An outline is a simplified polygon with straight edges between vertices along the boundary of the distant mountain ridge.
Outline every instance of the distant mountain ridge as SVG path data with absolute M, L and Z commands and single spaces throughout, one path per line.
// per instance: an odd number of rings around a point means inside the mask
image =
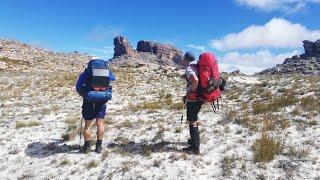
M 54 52 L 34 47 L 30 45 L 16 40 L 0 39 L 0 69 L 8 71 L 17 71 L 15 70 L 24 71 L 77 71 L 81 70 L 83 67 L 91 57 L 91 55 L 83 53 L 80 53 L 76 51 L 69 53 Z

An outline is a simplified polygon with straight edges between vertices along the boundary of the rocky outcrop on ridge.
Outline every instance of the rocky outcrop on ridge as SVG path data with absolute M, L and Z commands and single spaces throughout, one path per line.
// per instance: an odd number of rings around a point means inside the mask
M 170 62 L 170 60 L 178 64 L 181 62 L 183 54 L 183 52 L 175 47 L 170 45 L 158 43 L 155 43 L 151 41 L 139 41 L 137 45 L 137 51 L 140 52 L 149 52 L 149 53 L 157 55 L 160 59 L 169 60 Z
M 285 59 L 283 63 L 284 64 L 279 64 L 274 67 L 265 70 L 259 73 L 257 73 L 262 75 L 264 74 L 268 75 L 279 74 L 297 74 L 316 75 L 320 75 L 320 39 L 314 42 L 310 41 L 307 40 L 303 41 L 303 45 L 305 52 L 305 53 L 300 55 L 296 55 L 290 58 Z
M 180 65 L 183 56 L 183 52 L 175 47 L 171 45 L 158 43 L 150 41 L 146 41 L 142 40 L 138 42 L 137 46 L 137 50 L 132 48 L 129 41 L 125 38 L 121 36 L 117 36 L 114 40 L 115 49 L 114 58 L 110 61 L 115 64 L 133 64 L 152 63 L 162 65 L 168 65 L 173 66 Z
M 114 43 L 113 43 L 115 47 L 114 48 L 114 58 L 119 57 L 123 55 L 130 57 L 137 58 L 139 56 L 136 50 L 131 47 L 129 40 L 121 36 L 118 36 L 114 38 Z

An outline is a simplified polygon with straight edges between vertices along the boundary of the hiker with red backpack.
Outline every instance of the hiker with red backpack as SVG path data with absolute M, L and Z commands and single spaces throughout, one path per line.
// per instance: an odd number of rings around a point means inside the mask
M 183 99 L 186 105 L 187 109 L 187 119 L 189 123 L 190 138 L 188 142 L 190 146 L 182 150 L 196 155 L 200 154 L 200 139 L 198 125 L 198 114 L 202 106 L 206 102 L 213 103 L 219 99 L 221 91 L 224 89 L 225 81 L 219 77 L 219 72 L 217 60 L 213 54 L 208 52 L 204 53 L 199 56 L 199 61 L 196 61 L 194 56 L 192 52 L 189 51 L 184 54 L 183 64 L 186 66 L 186 71 L 185 71 L 187 83 L 187 92 Z
M 85 125 L 83 131 L 84 140 L 84 144 L 82 152 L 87 153 L 91 152 L 90 141 L 90 136 L 91 138 L 90 129 L 91 123 L 93 119 L 96 119 L 97 131 L 97 139 L 95 152 L 100 153 L 102 150 L 102 141 L 104 134 L 104 119 L 106 112 L 106 104 L 112 97 L 112 90 L 111 81 L 115 81 L 115 77 L 113 73 L 109 69 L 107 62 L 103 60 L 98 59 L 94 59 L 89 61 L 88 65 L 84 72 L 80 74 L 76 86 L 77 91 L 83 98 L 82 112 L 82 116 L 85 121 Z M 81 139 L 81 133 L 80 136 Z

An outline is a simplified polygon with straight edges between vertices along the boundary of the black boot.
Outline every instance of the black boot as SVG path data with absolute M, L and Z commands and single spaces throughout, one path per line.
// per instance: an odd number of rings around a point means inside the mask
M 101 153 L 102 149 L 102 140 L 97 140 L 95 152 L 97 153 Z
M 83 153 L 88 154 L 91 150 L 90 145 L 90 141 L 85 141 L 82 151 Z
M 190 153 L 197 154 L 195 155 L 200 154 L 199 148 L 200 144 L 200 139 L 198 129 L 198 127 L 194 127 L 191 125 L 189 125 L 191 139 L 188 140 L 188 143 L 191 145 L 188 147 L 183 149 L 183 151 Z
M 198 126 L 195 127 L 192 127 L 191 130 L 192 134 L 191 132 L 191 140 L 192 138 L 191 145 L 192 148 L 193 154 L 197 154 L 196 155 L 200 154 L 200 138 L 199 133 Z

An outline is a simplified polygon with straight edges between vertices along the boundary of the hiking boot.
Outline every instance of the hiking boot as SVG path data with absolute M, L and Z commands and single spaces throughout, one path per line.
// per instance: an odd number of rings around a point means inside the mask
M 83 146 L 82 151 L 82 153 L 87 154 L 91 152 L 91 150 L 90 146 Z
M 190 146 L 186 148 L 181 149 L 183 150 L 182 151 L 187 153 L 190 154 L 199 155 L 200 153 L 199 149 L 196 149 L 196 150 L 192 148 L 194 147 Z
M 97 153 L 101 153 L 102 149 L 102 148 L 101 144 L 99 147 L 97 144 L 95 151 Z
M 196 155 L 200 154 L 199 148 L 200 146 L 200 140 L 198 128 L 197 126 L 195 127 L 190 124 L 189 127 L 189 128 L 191 139 L 188 139 L 188 143 L 190 146 L 186 148 L 183 149 L 183 151 L 190 153 L 192 153 Z
M 90 146 L 90 142 L 89 141 L 85 141 L 85 143 L 82 149 L 82 153 L 88 154 L 88 152 L 89 154 L 91 150 Z
M 97 153 L 101 153 L 102 149 L 102 140 L 97 140 L 95 152 Z

